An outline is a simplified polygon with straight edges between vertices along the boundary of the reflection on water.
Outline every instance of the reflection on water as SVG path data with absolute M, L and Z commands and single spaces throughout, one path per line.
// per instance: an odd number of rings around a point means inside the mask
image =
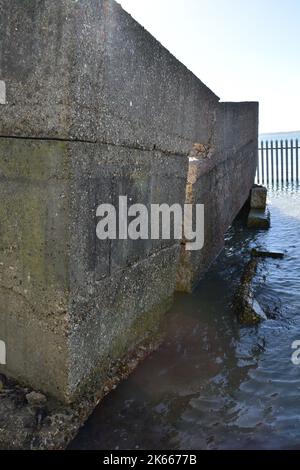
M 192 295 L 177 295 L 173 309 L 167 316 L 164 327 L 168 335 L 165 344 L 133 373 L 131 377 L 103 400 L 71 446 L 72 448 L 95 449 L 195 449 L 300 448 L 300 367 L 291 364 L 292 341 L 300 338 L 300 272 L 299 268 L 300 252 L 300 188 L 295 187 L 278 192 L 274 190 L 270 192 L 270 208 L 272 216 L 272 228 L 266 232 L 250 232 L 237 223 L 229 232 L 225 251 Z M 262 261 L 256 283 L 256 293 L 261 304 L 268 312 L 270 319 L 256 327 L 240 327 L 234 317 L 231 306 L 232 298 L 250 249 L 255 246 L 263 249 L 287 252 L 283 261 L 269 259 Z

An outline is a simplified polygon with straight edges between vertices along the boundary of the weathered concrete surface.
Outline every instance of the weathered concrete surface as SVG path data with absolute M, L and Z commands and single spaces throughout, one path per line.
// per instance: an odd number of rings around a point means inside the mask
M 190 284 L 203 272 L 222 245 L 224 231 L 245 200 L 256 162 L 255 133 L 257 138 L 257 106 L 253 104 L 221 104 L 215 95 L 114 2 L 110 0 L 51 0 L 1 1 L 0 21 L 0 80 L 5 81 L 5 104 L 0 105 L 0 339 L 5 341 L 7 349 L 7 364 L 0 367 L 0 371 L 38 390 L 44 391 L 64 402 L 69 402 L 105 387 L 113 361 L 126 356 L 159 328 L 159 320 L 170 304 L 175 286 L 180 247 L 178 240 L 99 241 L 96 237 L 96 207 L 102 203 L 115 203 L 120 195 L 127 195 L 131 203 L 185 203 L 189 154 L 199 159 L 195 179 L 188 187 L 196 202 L 206 202 L 209 216 L 206 231 L 211 238 L 209 246 L 189 262 Z M 214 193 L 220 196 L 216 205 Z
M 9 0 L 1 0 L 0 57 L 0 78 L 6 82 L 6 107 L 0 107 L 0 135 L 13 136 L 84 140 L 161 149 L 177 153 L 189 152 L 192 142 L 202 142 L 213 117 L 212 105 L 218 103 L 218 98 L 135 21 L 113 0 L 63 0 L 27 0 L 23 2 L 13 2 Z
M 251 209 L 248 215 L 247 224 L 248 228 L 258 229 L 262 229 L 266 230 L 270 228 L 271 222 L 270 217 L 270 213 L 266 206 L 267 198 L 267 188 L 262 186 L 254 185 L 251 191 L 250 200 L 250 207 Z
M 267 199 L 267 188 L 262 186 L 255 185 L 252 189 L 251 192 L 250 205 L 251 209 L 257 209 L 264 210 L 266 209 Z
M 132 203 L 139 202 L 144 204 L 182 201 L 185 191 L 187 163 L 182 157 L 171 156 L 165 157 L 159 152 L 120 148 L 97 144 L 0 138 L 1 210 L 0 289 L 1 293 L 0 316 L 1 339 L 5 341 L 7 348 L 7 365 L 0 370 L 39 389 L 46 390 L 64 400 L 70 399 L 96 373 L 107 370 L 110 361 L 123 355 L 128 348 L 132 348 L 150 332 L 158 327 L 160 314 L 166 310 L 173 296 L 176 268 L 179 251 L 178 242 L 153 240 L 125 241 L 99 241 L 96 237 L 96 207 L 103 202 L 117 203 L 118 194 L 127 194 Z
M 186 251 L 183 244 L 177 276 L 177 290 L 191 292 L 223 247 L 225 233 L 247 200 L 254 182 L 257 160 L 258 136 L 258 103 L 221 103 L 210 139 L 209 144 L 206 148 L 196 148 L 191 154 L 186 195 L 186 203 L 196 203 L 205 205 L 205 238 L 203 250 L 197 251 Z
M 122 355 L 159 326 L 159 317 L 170 305 L 175 285 L 179 246 L 178 241 L 99 241 L 96 237 L 96 207 L 102 203 L 115 203 L 119 195 L 127 195 L 132 203 L 184 203 L 188 161 L 186 157 L 195 142 L 206 142 L 216 116 L 218 98 L 113 1 L 107 0 L 80 1 L 64 0 L 14 2 L 3 0 L 1 4 L 0 57 L 1 80 L 5 81 L 6 103 L 0 107 L 1 224 L 1 278 L 0 337 L 7 345 L 7 365 L 0 367 L 5 373 L 66 401 L 73 400 L 86 388 L 92 387 L 96 376 L 103 375 L 103 383 L 111 360 Z

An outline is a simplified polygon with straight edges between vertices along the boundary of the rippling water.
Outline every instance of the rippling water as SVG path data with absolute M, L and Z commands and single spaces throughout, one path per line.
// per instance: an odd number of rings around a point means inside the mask
M 300 187 L 295 186 L 279 192 L 271 191 L 269 195 L 272 218 L 272 228 L 266 232 L 249 232 L 237 222 L 228 234 L 226 248 L 193 295 L 177 295 L 172 310 L 167 316 L 164 326 L 167 336 L 164 345 L 138 368 L 131 377 L 104 399 L 72 444 L 71 448 L 98 449 L 265 449 L 300 448 L 300 366 L 295 366 L 291 361 L 291 343 L 300 338 Z M 251 247 L 286 252 L 284 260 L 267 259 L 261 263 L 256 281 L 256 293 L 261 305 L 268 311 L 269 320 L 256 327 L 242 327 L 237 323 L 232 310 L 231 301 Z

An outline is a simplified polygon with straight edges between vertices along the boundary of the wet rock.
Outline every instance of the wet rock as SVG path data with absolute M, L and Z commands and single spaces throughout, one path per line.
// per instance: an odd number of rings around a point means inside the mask
M 35 407 L 37 407 L 42 406 L 46 404 L 47 400 L 46 396 L 41 393 L 33 391 L 27 394 L 26 395 L 26 399 L 29 405 Z
M 248 228 L 259 229 L 263 229 L 265 230 L 270 228 L 270 213 L 268 209 L 264 210 L 265 209 L 251 209 L 248 216 L 247 225 Z
M 234 302 L 234 309 L 240 323 L 244 325 L 250 326 L 258 324 L 262 321 L 268 319 L 265 313 L 257 301 L 254 296 L 252 285 L 253 279 L 257 271 L 258 262 L 258 258 L 252 258 L 246 266 L 242 276 L 240 285 L 235 297 Z
M 251 193 L 250 205 L 251 209 L 259 209 L 264 210 L 266 209 L 267 195 L 267 188 L 260 186 L 257 185 L 252 188 Z
M 284 259 L 284 253 L 279 252 L 261 251 L 254 249 L 252 249 L 251 254 L 253 257 L 264 258 Z
M 267 316 L 258 302 L 254 297 L 252 293 L 250 295 L 242 299 L 239 310 L 238 314 L 238 318 L 241 323 L 249 326 L 258 324 L 262 321 L 267 320 Z

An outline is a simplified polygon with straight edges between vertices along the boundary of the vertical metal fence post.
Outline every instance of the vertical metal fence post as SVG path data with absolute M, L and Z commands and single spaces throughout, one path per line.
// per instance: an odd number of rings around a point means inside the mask
M 279 181 L 279 156 L 278 149 L 279 151 L 278 146 L 278 141 L 277 139 L 275 144 L 276 146 L 276 181 L 277 185 Z
M 291 140 L 290 145 L 290 149 L 291 165 L 291 181 L 293 184 L 294 180 L 294 144 L 293 140 Z
M 269 143 L 270 142 L 266 141 L 266 182 L 268 185 L 269 181 Z
M 282 139 L 280 143 L 281 151 L 281 182 L 283 185 L 284 179 L 284 152 L 283 141 Z
M 261 150 L 262 149 L 258 148 L 258 152 L 257 167 L 256 180 L 257 184 L 260 184 L 260 164 L 261 154 Z
M 273 186 L 274 183 L 274 166 L 275 168 L 274 159 L 274 145 L 272 140 L 270 144 L 271 150 L 271 172 L 270 179 Z
M 286 183 L 288 183 L 289 179 L 289 153 L 288 140 L 285 140 L 285 152 L 286 168 Z
M 296 180 L 298 184 L 299 181 L 299 146 L 298 139 L 296 139 L 296 145 L 295 143 L 296 149 Z
M 264 166 L 264 143 L 265 142 L 261 141 L 261 165 L 262 177 L 261 182 L 262 180 L 262 184 L 265 184 L 265 180 L 264 173 L 265 175 Z

